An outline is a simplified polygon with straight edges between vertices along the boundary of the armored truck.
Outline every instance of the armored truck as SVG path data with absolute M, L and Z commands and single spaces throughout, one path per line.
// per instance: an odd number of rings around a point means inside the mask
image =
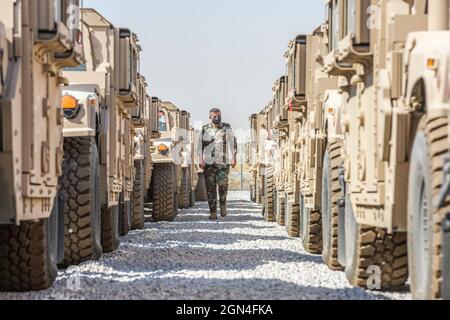
M 62 173 L 63 151 L 62 128 L 61 87 L 69 83 L 62 73 L 64 67 L 76 67 L 84 63 L 80 34 L 79 15 L 79 1 L 5 0 L 0 2 L 0 183 L 1 187 L 0 198 L 2 205 L 0 209 L 0 290 L 17 291 L 42 290 L 52 285 L 57 275 L 57 263 L 63 260 L 64 238 L 64 216 L 59 214 L 61 206 L 65 203 L 60 198 L 58 178 Z

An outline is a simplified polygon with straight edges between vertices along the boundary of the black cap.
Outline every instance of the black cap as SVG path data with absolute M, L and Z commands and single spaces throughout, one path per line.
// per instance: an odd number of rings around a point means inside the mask
M 210 111 L 210 113 L 221 113 L 221 110 L 218 108 L 212 108 Z

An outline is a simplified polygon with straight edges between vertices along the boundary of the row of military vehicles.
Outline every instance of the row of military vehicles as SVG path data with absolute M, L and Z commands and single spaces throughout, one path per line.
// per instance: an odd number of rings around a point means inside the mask
M 263 214 L 267 220 L 285 226 L 290 237 L 299 237 L 306 251 L 323 256 L 324 263 L 332 270 L 344 271 L 351 285 L 372 289 L 395 290 L 409 284 L 414 299 L 438 299 L 450 297 L 450 61 L 449 0 L 326 0 L 326 18 L 324 23 L 311 33 L 298 36 L 290 42 L 285 56 L 287 72 L 273 84 L 273 97 L 260 113 L 251 116 L 252 138 L 247 147 L 248 161 L 252 169 L 251 200 L 263 205 Z
M 194 138 L 197 133 L 191 126 L 189 113 L 178 108 L 173 104 L 148 95 L 148 83 L 140 71 L 140 47 L 138 37 L 128 29 L 116 27 L 94 9 L 80 9 L 80 0 L 0 0 L 0 291 L 25 291 L 46 289 L 54 283 L 58 269 L 100 258 L 101 254 L 117 250 L 121 237 L 133 229 L 143 229 L 145 221 L 144 203 L 150 203 L 151 221 L 172 221 L 180 208 L 188 208 L 194 204 L 199 173 L 194 165 Z

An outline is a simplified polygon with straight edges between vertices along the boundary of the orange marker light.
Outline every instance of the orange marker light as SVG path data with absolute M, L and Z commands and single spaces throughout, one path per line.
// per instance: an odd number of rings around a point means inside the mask
M 88 102 L 90 106 L 95 106 L 97 102 L 96 98 L 94 97 L 92 97 L 88 99 Z
M 432 58 L 428 58 L 427 61 L 427 68 L 432 70 L 436 70 L 437 68 L 437 60 Z
M 158 151 L 160 152 L 164 152 L 168 151 L 168 147 L 165 145 L 164 144 L 160 144 L 158 147 Z
M 78 107 L 78 103 L 76 99 L 72 96 L 68 95 L 64 95 L 62 98 L 61 102 L 63 110 L 64 109 L 75 109 Z

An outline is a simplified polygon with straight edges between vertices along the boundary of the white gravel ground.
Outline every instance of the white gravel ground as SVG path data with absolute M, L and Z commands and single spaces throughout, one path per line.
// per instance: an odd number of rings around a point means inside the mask
M 229 216 L 216 222 L 209 222 L 207 205 L 203 203 L 197 204 L 193 209 L 181 211 L 174 223 L 146 223 L 145 230 L 132 232 L 122 239 L 122 245 L 115 253 L 104 255 L 100 261 L 88 262 L 65 271 L 60 271 L 57 281 L 50 290 L 32 293 L 0 293 L 0 300 L 9 299 L 174 299 L 238 299 L 267 299 L 271 300 L 286 299 L 344 299 L 370 300 L 377 299 L 410 299 L 409 293 L 378 293 L 350 287 L 347 282 L 343 273 L 330 271 L 322 262 L 321 257 L 305 253 L 298 239 L 292 239 L 287 236 L 284 228 L 277 225 L 267 223 L 261 218 L 261 208 L 247 200 L 248 192 L 231 192 L 229 199 Z

